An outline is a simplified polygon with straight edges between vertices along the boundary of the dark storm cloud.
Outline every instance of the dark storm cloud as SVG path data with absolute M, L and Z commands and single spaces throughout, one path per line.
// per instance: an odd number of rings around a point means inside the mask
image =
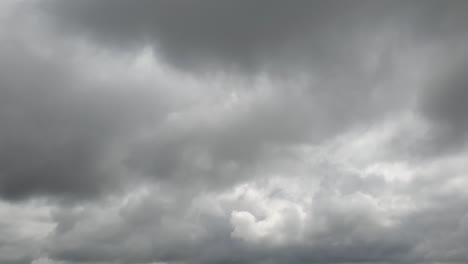
M 398 98 L 394 92 L 374 91 L 373 85 L 382 81 L 363 69 L 363 63 L 360 59 L 353 68 L 339 67 L 332 75 L 320 76 L 312 83 L 290 82 L 275 78 L 271 83 L 256 85 L 254 81 L 234 83 L 233 93 L 254 90 L 244 98 L 255 97 L 250 105 L 235 105 L 233 107 L 250 109 L 224 118 L 216 119 L 213 125 L 197 125 L 186 131 L 165 123 L 157 124 L 154 135 L 125 150 L 129 155 L 124 165 L 135 171 L 185 187 L 195 183 L 203 189 L 207 186 L 225 186 L 251 176 L 245 173 L 257 165 L 271 146 L 292 144 L 304 141 L 317 142 L 332 136 L 362 121 L 367 121 L 394 107 L 382 100 L 392 101 Z M 20 123 L 25 127 L 8 126 L 13 130 L 11 139 L 5 140 L 4 175 L 3 193 L 5 197 L 16 198 L 33 194 L 100 194 L 101 188 L 114 184 L 118 173 L 103 167 L 102 162 L 108 158 L 116 140 L 129 140 L 133 135 L 120 139 L 121 134 L 142 130 L 141 115 L 150 104 L 145 102 L 145 93 L 126 91 L 121 94 L 112 92 L 113 85 L 131 87 L 138 84 L 117 80 L 113 83 L 86 82 L 67 69 L 67 61 L 41 61 L 37 54 L 31 54 L 26 69 L 19 60 L 17 68 L 10 67 L 11 73 L 6 72 L 5 85 L 16 98 L 4 100 L 16 101 L 14 107 L 24 109 L 24 115 L 14 115 L 18 110 L 5 112 L 5 121 Z M 260 52 L 264 48 L 250 47 L 257 37 L 268 50 L 271 42 L 277 42 L 276 33 L 264 32 L 275 40 L 263 42 L 256 32 L 249 32 L 247 22 L 256 23 L 257 18 L 252 17 L 237 25 L 239 15 L 227 16 L 227 10 L 233 8 L 241 13 L 252 7 L 232 2 L 200 2 L 189 7 L 189 2 L 138 2 L 134 6 L 126 2 L 112 2 L 109 7 L 93 7 L 106 2 L 69 2 L 76 6 L 69 10 L 66 2 L 47 2 L 44 8 L 54 11 L 67 20 L 57 24 L 65 26 L 77 26 L 94 35 L 112 39 L 112 43 L 120 44 L 134 37 L 137 42 L 141 40 L 133 29 L 127 30 L 116 22 L 141 29 L 143 33 L 151 35 L 151 41 L 165 41 L 167 33 L 170 47 L 175 47 L 175 53 L 199 59 L 190 46 L 176 47 L 177 43 L 193 42 L 195 48 L 215 53 L 209 55 L 224 61 L 227 53 L 233 53 L 241 65 L 250 54 Z M 274 23 L 285 38 L 301 24 L 310 25 L 309 15 L 298 15 L 303 22 L 296 21 L 296 12 L 313 12 L 319 29 L 327 18 L 325 10 L 355 9 L 338 3 L 315 3 L 313 9 L 309 2 L 298 2 L 283 10 L 279 2 L 273 2 L 259 26 L 263 29 L 267 24 Z M 233 25 L 230 34 L 237 34 L 238 46 L 244 41 L 249 48 L 231 47 L 220 37 L 225 34 L 214 28 L 206 28 L 219 16 L 209 12 L 212 8 L 228 19 L 225 23 Z M 202 31 L 198 37 L 178 31 L 185 30 L 186 24 L 177 24 L 172 13 L 185 9 L 192 25 Z M 384 54 L 377 54 L 378 68 L 392 67 L 393 60 L 386 46 Z M 13 64 L 32 51 L 7 51 Z M 94 86 L 109 86 L 105 93 L 94 96 Z M 175 112 L 188 112 L 189 120 L 184 122 L 201 122 L 196 117 L 191 121 L 189 112 L 198 110 L 171 109 Z M 195 159 L 206 156 L 207 166 L 198 164 Z M 259 2 L 252 11 L 256 17 L 263 3 Z M 353 47 L 358 53 L 364 55 L 367 48 Z M 336 94 L 346 98 L 346 102 L 336 102 Z M 196 26 L 199 17 L 205 17 L 209 20 Z M 151 113 L 157 115 L 158 102 L 154 103 Z M 89 19 L 82 20 L 83 12 L 91 12 Z M 263 89 L 268 91 L 256 98 L 256 92 Z M 74 92 L 83 86 L 89 93 Z M 112 16 L 122 12 L 126 14 L 120 19 Z M 173 39 L 172 33 L 188 39 Z M 24 75 L 32 79 L 15 79 L 19 75 Z M 213 112 L 219 111 L 216 107 L 203 110 Z M 334 50 L 336 45 L 323 44 Z M 18 90 L 15 86 L 23 86 L 23 93 Z M 294 87 L 295 93 L 288 92 L 289 87 Z M 164 27 L 158 30 L 159 19 Z M 102 8 L 97 17 L 94 12 Z M 51 68 L 47 63 L 58 64 Z M 58 142 L 57 137 L 66 137 Z
M 354 1 L 260 0 L 126 1 L 122 0 L 76 1 L 36 0 L 9 3 L 10 12 L 0 7 L 0 32 L 0 262 L 69 263 L 272 263 L 399 263 L 464 262 L 468 259 L 464 246 L 468 241 L 466 160 L 467 123 L 466 54 L 466 1 Z M 61 203 L 45 198 L 66 198 L 73 203 Z M 413 162 L 417 156 L 432 157 Z M 412 150 L 392 146 L 400 144 Z M 418 135 L 420 127 L 428 128 Z
M 1 150 L 1 190 L 2 196 L 10 198 L 18 198 L 38 192 L 57 191 L 70 192 L 94 192 L 93 188 L 100 188 L 99 180 L 102 177 L 97 177 L 94 162 L 99 148 L 96 144 L 100 139 L 92 137 L 100 134 L 99 127 L 92 135 L 89 142 L 84 141 L 86 134 L 78 131 L 94 121 L 85 120 L 86 112 L 81 118 L 79 113 L 72 112 L 68 117 L 63 111 L 69 107 L 74 107 L 68 104 L 73 102 L 72 95 L 68 95 L 67 102 L 62 98 L 66 94 L 66 90 L 61 91 L 59 87 L 72 84 L 66 82 L 67 72 L 63 72 L 58 65 L 52 65 L 46 61 L 38 60 L 32 56 L 27 51 L 17 47 L 7 47 L 3 45 L 1 53 L 2 68 L 1 75 L 1 121 L 2 125 Z M 87 181 L 85 177 L 96 178 L 96 184 Z M 68 174 L 72 177 L 62 177 Z
M 151 105 L 155 110 L 150 119 L 147 115 L 150 111 L 144 107 L 134 108 L 134 103 L 145 104 L 144 96 L 140 98 L 137 88 L 133 94 L 122 92 L 118 87 L 124 83 L 98 82 L 90 82 L 84 79 L 80 70 L 75 69 L 71 60 L 59 60 L 58 54 L 48 58 L 35 53 L 22 42 L 14 40 L 2 42 L 0 53 L 0 121 L 2 128 L 0 135 L 0 195 L 9 199 L 16 199 L 36 195 L 58 194 L 68 196 L 92 196 L 99 193 L 107 186 L 118 185 L 120 175 L 113 168 L 112 160 L 107 160 L 114 142 L 134 124 L 140 123 L 146 119 L 150 120 L 157 119 L 157 105 Z
M 247 126 L 244 136 L 237 134 L 230 141 L 250 142 L 242 147 L 243 151 L 255 154 L 258 150 L 257 146 L 271 137 L 275 140 L 281 140 L 298 141 L 329 137 L 350 127 L 381 117 L 389 112 L 406 108 L 412 99 L 413 87 L 398 83 L 406 64 L 405 60 L 421 47 L 436 45 L 446 49 L 467 36 L 465 11 L 467 7 L 463 1 L 356 1 L 352 3 L 340 1 L 291 1 L 286 5 L 281 1 L 210 1 L 139 1 L 133 4 L 126 1 L 45 1 L 43 9 L 64 35 L 75 35 L 90 39 L 108 47 L 117 46 L 124 49 L 151 45 L 174 66 L 196 72 L 201 69 L 229 70 L 232 65 L 247 76 L 254 75 L 264 68 L 269 69 L 279 81 L 304 74 L 310 78 L 310 83 L 299 94 L 299 99 L 289 95 L 294 84 L 279 85 L 275 88 L 279 102 L 272 101 L 271 106 L 260 107 L 252 120 L 237 122 L 239 127 Z M 420 152 L 433 152 L 442 147 L 428 147 L 424 139 L 415 149 Z M 452 129 L 435 127 L 433 134 L 452 133 Z M 428 141 L 445 141 L 444 136 L 429 137 Z M 426 89 L 422 89 L 421 97 L 426 97 Z M 259 126 L 256 118 L 264 120 Z M 447 137 L 461 137 L 456 134 Z
M 410 160 L 433 159 L 437 159 L 443 156 L 458 155 L 456 154 L 465 151 L 468 138 L 467 130 L 468 126 L 468 122 L 466 117 L 467 107 L 466 101 L 468 96 L 468 81 L 466 77 L 467 68 L 467 55 L 466 42 L 468 41 L 467 34 L 443 41 L 443 45 L 438 47 L 437 55 L 428 72 L 428 76 L 423 83 L 422 87 L 418 89 L 415 105 L 413 107 L 415 111 L 422 119 L 424 125 L 412 131 L 410 130 L 404 132 L 400 135 L 393 139 L 393 148 L 397 149 L 398 155 Z
M 468 111 L 468 79 L 467 77 L 468 69 L 466 50 L 463 54 L 457 55 L 462 58 L 461 64 L 456 62 L 449 66 L 449 69 L 441 69 L 441 73 L 435 74 L 439 78 L 430 84 L 430 89 L 423 96 L 421 104 L 422 111 L 425 116 L 435 127 L 433 142 L 429 142 L 430 151 L 435 152 L 450 152 L 460 150 L 466 144 L 468 133 L 468 119 L 467 115 Z
M 86 36 L 110 46 L 136 46 L 148 44 L 158 48 L 169 61 L 182 68 L 196 69 L 207 65 L 214 69 L 220 63 L 226 67 L 239 66 L 241 70 L 254 70 L 260 66 L 301 69 L 295 66 L 301 65 L 325 72 L 332 70 L 343 65 L 351 66 L 356 63 L 353 59 L 358 47 L 383 30 L 390 28 L 399 34 L 407 34 L 424 41 L 443 38 L 453 34 L 466 33 L 464 25 L 467 21 L 464 15 L 466 4 L 461 1 L 374 1 L 316 1 L 298 0 L 288 1 L 287 6 L 283 1 L 277 0 L 232 1 L 228 0 L 162 1 L 140 1 L 133 3 L 124 0 L 112 1 L 53 1 L 45 1 L 44 9 L 58 21 L 58 27 L 63 31 Z
M 331 22 L 331 18 L 327 14 L 327 9 L 338 9 L 342 4 L 334 2 L 294 1 L 286 6 L 280 1 L 251 1 L 247 2 L 227 1 L 210 1 L 141 1 L 134 3 L 126 1 L 91 1 L 67 2 L 49 1 L 46 6 L 47 10 L 57 15 L 59 20 L 65 23 L 64 31 L 70 28 L 112 45 L 120 45 L 124 43 L 133 44 L 146 41 L 159 43 L 170 60 L 179 64 L 192 63 L 198 64 L 197 60 L 226 60 L 247 65 L 260 57 L 268 56 L 272 49 L 297 34 L 301 34 L 304 29 L 313 25 L 319 26 L 326 21 Z
M 243 71 L 278 63 L 284 68 L 304 63 L 319 70 L 332 67 L 349 62 L 361 38 L 366 38 L 365 34 L 387 24 L 387 19 L 394 19 L 391 15 L 398 5 L 390 2 L 380 1 L 356 1 L 352 3 L 341 1 L 316 1 L 294 0 L 285 5 L 283 1 L 267 1 L 263 0 L 247 1 L 206 0 L 186 1 L 139 1 L 134 3 L 120 1 L 80 1 L 76 2 L 46 1 L 43 9 L 57 19 L 59 29 L 72 32 L 92 38 L 110 46 L 137 46 L 147 44 L 155 46 L 172 63 L 183 68 L 196 69 L 203 65 L 215 69 L 219 63 L 227 67 L 238 66 Z

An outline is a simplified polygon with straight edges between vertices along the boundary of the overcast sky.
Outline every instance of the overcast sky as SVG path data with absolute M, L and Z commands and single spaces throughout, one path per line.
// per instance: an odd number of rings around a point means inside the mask
M 468 263 L 468 1 L 457 0 L 113 0 L 1 0 L 0 5 L 0 264 L 194 264 Z

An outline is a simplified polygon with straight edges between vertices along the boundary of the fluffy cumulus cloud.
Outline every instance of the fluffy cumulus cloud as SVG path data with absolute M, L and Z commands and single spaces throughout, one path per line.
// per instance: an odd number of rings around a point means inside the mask
M 468 5 L 463 1 L 372 1 L 182 0 L 160 1 L 101 0 L 97 1 L 7 0 L 0 3 L 0 264 L 139 264 L 162 263 L 192 264 L 213 263 L 466 263 L 468 238 L 468 77 Z

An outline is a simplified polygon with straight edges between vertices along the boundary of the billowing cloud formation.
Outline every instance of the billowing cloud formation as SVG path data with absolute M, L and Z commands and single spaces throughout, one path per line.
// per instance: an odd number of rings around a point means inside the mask
M 468 224 L 467 111 L 468 83 L 465 76 L 468 55 L 467 6 L 463 1 L 236 1 L 226 0 L 162 1 L 70 1 L 38 0 L 30 1 L 6 1 L 0 4 L 0 219 L 0 262 L 45 264 L 170 263 L 461 263 L 467 262 Z

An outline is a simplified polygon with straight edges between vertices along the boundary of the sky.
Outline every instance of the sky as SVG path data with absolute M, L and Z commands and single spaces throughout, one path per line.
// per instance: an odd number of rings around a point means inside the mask
M 0 2 L 0 264 L 305 264 L 468 263 L 468 1 L 458 0 L 319 0 L 79 0 L 4 0 Z

